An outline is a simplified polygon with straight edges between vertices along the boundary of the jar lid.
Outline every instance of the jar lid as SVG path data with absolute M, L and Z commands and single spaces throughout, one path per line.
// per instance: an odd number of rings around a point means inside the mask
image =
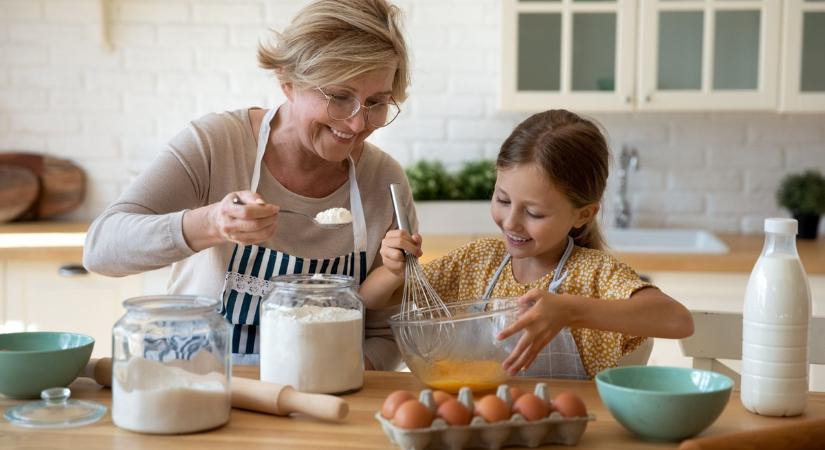
M 4 418 L 14 425 L 23 427 L 36 428 L 63 428 L 76 427 L 91 424 L 99 420 L 106 412 L 107 408 L 103 405 L 95 402 L 69 399 L 71 393 L 70 389 L 63 387 L 44 389 L 41 393 L 42 401 L 32 402 L 11 408 L 6 411 Z
M 764 227 L 764 231 L 770 233 L 774 233 L 791 234 L 796 235 L 798 231 L 798 223 L 796 219 L 780 218 L 769 218 L 765 220 Z
M 355 286 L 355 281 L 353 277 L 345 275 L 337 275 L 317 273 L 315 274 L 304 274 L 282 275 L 274 277 L 270 280 L 274 285 L 279 288 L 310 290 L 317 290 L 321 291 L 328 290 L 346 288 L 351 288 Z

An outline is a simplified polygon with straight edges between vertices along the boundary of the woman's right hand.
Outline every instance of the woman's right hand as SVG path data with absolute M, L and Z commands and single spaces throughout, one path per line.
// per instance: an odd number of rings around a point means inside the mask
M 220 202 L 213 204 L 209 214 L 209 223 L 214 232 L 224 241 L 234 242 L 243 245 L 259 243 L 265 241 L 273 236 L 277 227 L 276 221 L 280 206 L 266 203 L 259 194 L 249 191 L 239 191 L 227 194 Z
M 406 266 L 404 251 L 408 252 L 416 257 L 420 257 L 422 254 L 421 246 L 422 240 L 419 234 L 410 235 L 406 230 L 389 230 L 382 241 L 380 252 L 384 266 L 399 278 L 403 278 Z

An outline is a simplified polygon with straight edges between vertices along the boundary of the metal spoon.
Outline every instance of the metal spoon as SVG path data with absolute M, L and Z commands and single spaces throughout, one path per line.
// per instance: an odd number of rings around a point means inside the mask
M 304 217 L 310 220 L 318 226 L 322 228 L 329 229 L 333 229 L 340 228 L 344 226 L 351 225 L 351 222 L 341 223 L 323 223 L 316 220 L 315 217 L 299 212 L 291 210 L 281 208 L 278 213 L 287 213 L 299 215 Z M 237 196 L 232 199 L 233 204 L 242 205 L 246 204 Z

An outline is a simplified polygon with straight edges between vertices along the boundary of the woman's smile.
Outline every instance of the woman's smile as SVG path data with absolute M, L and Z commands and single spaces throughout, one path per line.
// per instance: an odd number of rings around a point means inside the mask
M 352 142 L 356 135 L 356 134 L 352 133 L 348 133 L 344 131 L 336 129 L 329 125 L 328 127 L 336 141 L 343 144 L 348 144 Z

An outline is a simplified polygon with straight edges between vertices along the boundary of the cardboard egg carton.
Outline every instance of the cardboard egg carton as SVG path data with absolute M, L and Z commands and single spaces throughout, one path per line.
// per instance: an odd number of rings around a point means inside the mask
M 375 414 L 389 440 L 404 450 L 425 450 L 445 449 L 454 450 L 469 448 L 497 449 L 510 446 L 524 446 L 533 448 L 541 445 L 560 444 L 571 446 L 577 445 L 589 422 L 595 420 L 595 415 L 589 414 L 583 417 L 566 418 L 556 411 L 544 418 L 534 421 L 527 421 L 521 414 L 515 413 L 508 420 L 490 423 L 475 414 L 472 392 L 468 387 L 464 387 L 459 391 L 458 400 L 474 415 L 469 425 L 461 426 L 450 426 L 442 418 L 436 418 L 428 428 L 404 429 L 393 425 L 390 420 L 383 417 L 380 411 Z M 426 389 L 419 394 L 419 400 L 434 413 L 437 409 L 432 390 Z M 504 401 L 508 408 L 512 409 L 513 402 L 508 385 L 499 385 L 495 394 Z M 551 399 L 545 383 L 539 383 L 535 386 L 534 394 L 548 403 Z

